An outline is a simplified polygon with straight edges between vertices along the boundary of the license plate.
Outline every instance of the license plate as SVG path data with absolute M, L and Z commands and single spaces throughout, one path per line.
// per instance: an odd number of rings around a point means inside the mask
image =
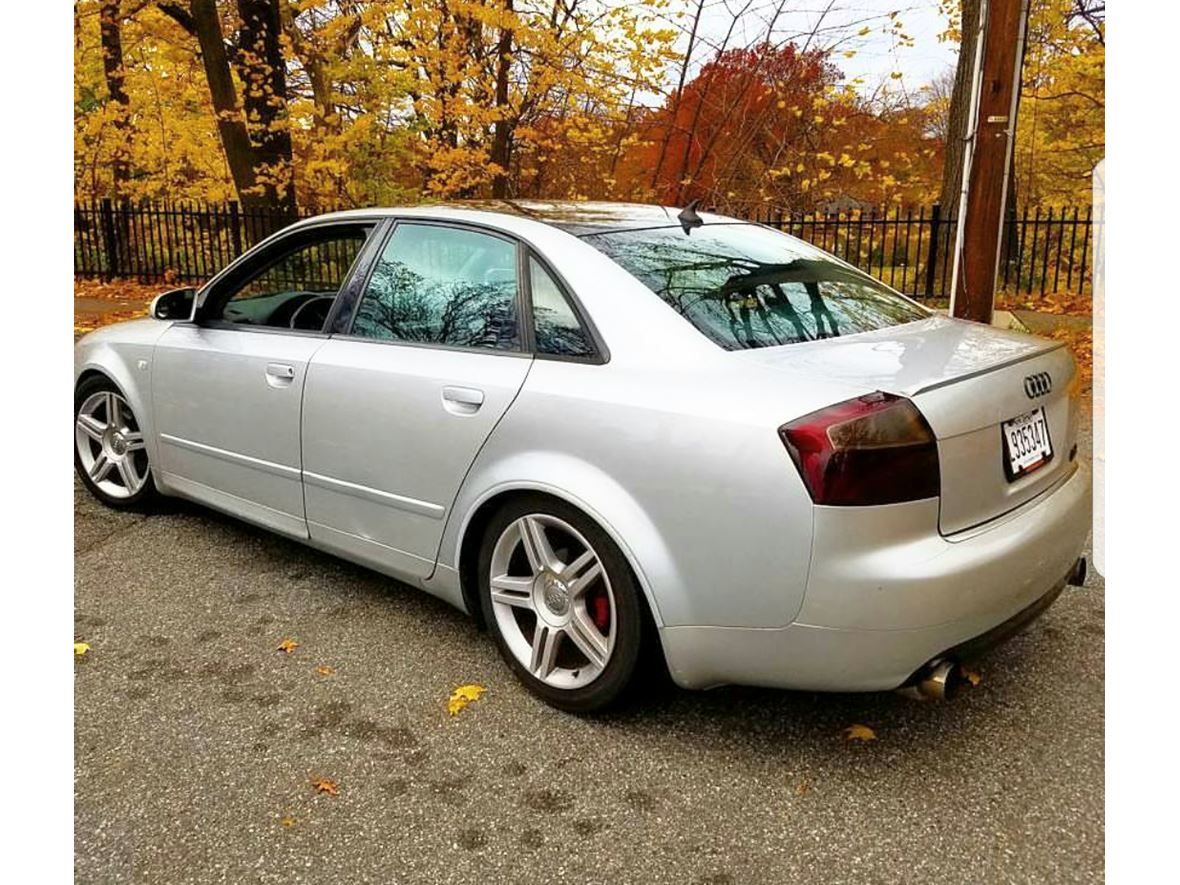
M 1048 426 L 1043 407 L 1038 407 L 1029 412 L 1002 423 L 1005 454 L 1005 471 L 1009 480 L 1012 481 L 1037 469 L 1051 460 L 1053 453 Z

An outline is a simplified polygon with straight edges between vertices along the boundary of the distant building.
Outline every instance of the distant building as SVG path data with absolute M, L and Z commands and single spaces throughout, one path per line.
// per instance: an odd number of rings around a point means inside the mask
M 822 214 L 832 214 L 847 213 L 855 211 L 867 212 L 875 208 L 876 204 L 856 199 L 848 195 L 841 195 L 835 199 L 819 205 L 816 211 Z

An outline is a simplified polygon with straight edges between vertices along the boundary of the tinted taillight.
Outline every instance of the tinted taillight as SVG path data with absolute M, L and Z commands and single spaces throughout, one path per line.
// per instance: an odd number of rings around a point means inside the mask
M 782 426 L 778 431 L 815 504 L 842 506 L 888 504 L 934 497 L 940 494 L 940 475 L 936 440 L 926 420 L 910 400 L 894 395 L 877 392 L 824 408 Z

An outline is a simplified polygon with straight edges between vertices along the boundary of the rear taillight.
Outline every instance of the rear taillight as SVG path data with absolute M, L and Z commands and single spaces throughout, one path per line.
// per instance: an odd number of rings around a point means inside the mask
M 934 497 L 941 493 L 937 441 L 923 416 L 908 398 L 877 392 L 821 409 L 782 426 L 778 432 L 796 465 L 815 504 L 846 506 L 888 504 Z

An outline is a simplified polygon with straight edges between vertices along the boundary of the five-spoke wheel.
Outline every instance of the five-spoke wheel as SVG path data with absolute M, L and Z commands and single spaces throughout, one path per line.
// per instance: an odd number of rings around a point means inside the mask
M 142 430 L 131 408 L 120 392 L 105 378 L 93 377 L 78 387 L 75 403 L 75 465 L 82 480 L 106 503 L 115 506 L 128 506 L 139 502 L 154 492 L 150 477 L 150 468 Z
M 641 630 L 639 602 L 633 577 L 616 545 L 600 528 L 578 511 L 558 500 L 532 496 L 517 500 L 499 512 L 489 526 L 480 562 L 485 616 L 508 662 L 534 692 L 564 708 L 581 711 L 597 709 L 613 701 L 628 684 L 637 658 Z

